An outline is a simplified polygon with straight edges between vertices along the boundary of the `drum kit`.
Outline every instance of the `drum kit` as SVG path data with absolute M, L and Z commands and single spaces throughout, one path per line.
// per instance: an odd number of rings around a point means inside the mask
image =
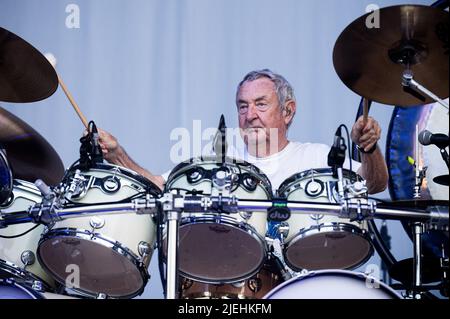
M 149 279 L 148 267 L 156 249 L 166 299 L 225 298 L 287 299 L 304 298 L 343 298 L 360 299 L 427 298 L 433 288 L 448 298 L 448 200 L 421 199 L 420 195 L 431 188 L 418 151 L 412 165 L 397 165 L 388 159 L 391 189 L 398 189 L 393 172 L 400 167 L 412 175 L 407 184 L 411 196 L 393 196 L 395 201 L 385 202 L 369 197 L 365 181 L 357 174 L 340 166 L 329 168 L 314 168 L 291 176 L 275 191 L 265 174 L 252 164 L 223 156 L 199 157 L 181 163 L 171 171 L 163 191 L 144 177 L 126 168 L 105 163 L 97 144 L 97 131 L 94 122 L 87 122 L 55 70 L 45 58 L 27 42 L 7 30 L 0 28 L 0 101 L 20 103 L 42 100 L 54 93 L 59 83 L 88 130 L 81 140 L 80 159 L 66 170 L 56 152 L 38 132 L 3 108 L 0 112 L 0 298 L 132 298 L 142 294 Z M 366 118 L 370 101 L 402 106 L 402 110 L 417 109 L 408 106 L 437 102 L 436 108 L 447 108 L 448 86 L 448 12 L 438 8 L 405 5 L 379 9 L 381 27 L 370 30 L 365 23 L 368 15 L 358 18 L 343 31 L 336 43 L 333 55 L 336 71 L 346 85 L 364 98 L 364 114 Z M 413 243 L 413 258 L 397 262 L 381 239 L 374 219 L 402 221 Z M 401 283 L 391 286 L 368 274 L 353 271 L 371 257 L 376 250 L 389 266 L 389 274 Z M 431 145 L 439 138 L 441 153 L 448 167 L 448 140 L 431 135 Z M 434 180 L 434 187 L 448 189 L 448 175 Z M 419 145 L 418 130 L 411 145 Z

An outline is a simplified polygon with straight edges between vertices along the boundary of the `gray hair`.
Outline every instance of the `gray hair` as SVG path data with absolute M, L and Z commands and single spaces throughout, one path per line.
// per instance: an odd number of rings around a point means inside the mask
M 246 82 L 254 81 L 261 78 L 268 78 L 274 83 L 277 96 L 280 107 L 280 111 L 283 111 L 287 102 L 292 101 L 296 102 L 294 91 L 290 83 L 282 76 L 268 69 L 263 69 L 249 72 L 238 85 L 236 93 L 236 101 L 241 87 Z M 289 128 L 294 118 L 295 112 L 287 126 Z

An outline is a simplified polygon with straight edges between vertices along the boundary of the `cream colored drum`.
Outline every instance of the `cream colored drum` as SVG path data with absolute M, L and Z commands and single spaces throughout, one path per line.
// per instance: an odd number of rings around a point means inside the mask
M 6 228 L 0 230 L 0 278 L 12 278 L 16 281 L 40 291 L 51 291 L 55 286 L 53 279 L 46 273 L 37 260 L 36 252 L 41 234 L 44 230 L 44 226 L 31 223 L 22 223 L 24 224 L 11 225 Z M 35 204 L 41 202 L 42 197 L 40 192 L 34 184 L 20 180 L 14 180 L 13 185 L 13 189 L 9 197 L 0 207 L 2 213 L 7 213 L 26 211 Z M 16 237 L 15 236 L 26 232 L 31 229 L 33 229 L 22 236 Z
M 310 270 L 325 269 L 350 269 L 360 265 L 369 259 L 373 252 L 373 248 L 366 223 L 348 220 L 329 215 L 321 215 L 316 213 L 311 215 L 294 214 L 286 221 L 289 227 L 289 232 L 285 238 L 284 253 L 285 260 L 289 267 L 297 271 L 304 269 Z M 324 168 L 305 171 L 295 175 L 283 182 L 278 191 L 279 196 L 284 197 L 289 201 L 299 201 L 325 203 L 336 203 L 337 193 L 337 179 L 332 176 L 332 170 Z M 359 177 L 355 173 L 348 170 L 343 170 L 344 179 L 347 183 L 356 181 Z
M 265 239 L 267 228 L 267 214 L 261 213 L 218 214 L 204 213 L 195 213 L 183 214 L 179 229 L 179 270 L 184 277 L 205 283 L 220 284 L 235 282 L 251 277 L 261 268 L 266 258 L 267 250 Z M 166 184 L 166 192 L 178 190 L 182 194 L 227 195 L 234 195 L 239 199 L 251 199 L 270 200 L 272 196 L 271 185 L 267 177 L 254 166 L 245 162 L 235 162 L 228 158 L 223 165 L 218 163 L 212 158 L 195 158 L 178 165 L 171 173 Z
M 43 234 L 38 246 L 38 256 L 41 263 L 57 281 L 84 295 L 98 296 L 103 295 L 113 298 L 130 298 L 142 293 L 149 277 L 147 269 L 155 247 L 156 239 L 156 224 L 150 215 L 138 215 L 134 213 L 124 214 L 110 214 L 106 208 L 104 215 L 86 216 L 69 219 L 55 223 L 51 229 Z M 149 194 L 155 197 L 159 196 L 160 192 L 156 186 L 144 178 L 129 170 L 116 166 L 104 164 L 98 164 L 95 168 L 81 173 L 75 166 L 67 172 L 62 183 L 65 193 L 66 207 L 80 207 L 84 205 L 128 202 L 135 198 Z
M 290 279 L 278 286 L 266 295 L 263 299 L 398 299 L 402 298 L 398 293 L 388 286 L 377 279 L 364 274 L 345 270 L 323 270 L 319 271 L 314 271 L 304 275 Z

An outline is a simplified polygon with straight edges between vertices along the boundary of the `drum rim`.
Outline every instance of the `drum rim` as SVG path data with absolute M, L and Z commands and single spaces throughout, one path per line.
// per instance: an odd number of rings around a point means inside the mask
M 54 290 L 51 285 L 41 278 L 33 273 L 24 269 L 13 263 L 2 259 L 0 259 L 0 269 L 8 273 L 14 277 L 8 278 L 17 283 L 16 278 L 26 281 L 31 281 L 40 283 L 42 286 L 42 290 L 38 290 L 31 287 L 26 283 L 22 283 L 20 284 L 35 291 L 42 292 L 53 292 Z
M 120 166 L 108 163 L 96 163 L 88 170 L 84 170 L 80 169 L 80 164 L 72 165 L 67 171 L 62 179 L 61 183 L 65 184 L 64 183 L 68 177 L 78 169 L 83 173 L 88 172 L 92 170 L 99 170 L 106 171 L 117 170 L 119 173 L 137 181 L 143 185 L 147 190 L 152 190 L 150 191 L 155 192 L 151 194 L 156 197 L 159 197 L 162 193 L 161 189 L 155 184 L 151 181 L 145 177 L 130 169 Z
M 12 287 L 18 288 L 29 295 L 33 299 L 45 299 L 43 295 L 40 294 L 40 292 L 26 285 L 17 282 L 12 278 L 8 278 L 10 279 L 0 279 L 0 287 L 3 285 L 10 286 L 14 286 Z M 48 292 L 46 291 L 41 291 L 44 292 Z
M 243 230 L 255 239 L 261 244 L 262 242 L 262 257 L 261 261 L 256 269 L 240 277 L 236 277 L 235 279 L 215 281 L 211 280 L 206 280 L 186 273 L 179 268 L 180 275 L 181 274 L 188 279 L 200 282 L 206 284 L 232 284 L 240 281 L 244 281 L 248 279 L 257 273 L 263 266 L 268 255 L 268 250 L 267 245 L 265 239 L 257 232 L 253 226 L 247 223 L 239 222 L 235 219 L 230 216 L 224 215 L 213 215 L 207 216 L 201 215 L 203 216 L 194 216 L 184 217 L 180 220 L 180 224 L 179 229 L 188 225 L 197 224 L 224 224 L 228 226 L 234 227 L 240 230 Z M 200 218 L 201 222 L 195 221 L 191 221 L 188 223 L 184 223 L 188 219 L 192 219 L 196 219 Z M 219 223 L 217 216 L 220 216 Z
M 14 183 L 11 166 L 10 166 L 6 156 L 6 154 L 4 154 L 4 149 L 0 148 L 0 162 L 2 162 L 5 169 L 5 173 L 7 174 L 8 181 L 8 185 L 3 185 L 6 186 L 6 190 L 2 185 L 1 190 L 1 197 L 4 197 L 3 201 L 0 201 L 0 205 L 7 201 L 13 191 Z
M 279 187 L 277 191 L 278 196 L 287 197 L 290 195 L 285 193 L 291 188 L 292 184 L 309 176 L 313 173 L 320 175 L 326 174 L 327 175 L 332 175 L 332 168 L 314 168 L 306 170 L 294 174 L 289 177 L 285 180 L 283 182 Z M 348 169 L 342 168 L 344 178 L 349 178 L 350 180 L 360 178 L 362 181 L 363 179 L 361 176 L 355 172 Z
M 118 297 L 121 298 L 132 298 L 141 294 L 144 290 L 150 276 L 146 267 L 139 259 L 140 259 L 133 251 L 119 242 L 111 238 L 100 233 L 94 233 L 89 230 L 77 228 L 65 227 L 67 228 L 58 228 L 52 229 L 42 235 L 42 236 L 38 243 L 37 254 L 38 259 L 43 268 L 57 281 L 61 284 L 66 284 L 62 280 L 49 269 L 42 259 L 41 254 L 41 244 L 48 240 L 49 240 L 59 237 L 74 237 L 98 244 L 106 248 L 112 249 L 116 253 L 130 261 L 137 269 L 143 281 L 143 285 L 135 292 L 126 295 L 114 296 L 107 295 L 114 298 Z M 73 291 L 90 296 L 95 297 L 101 292 L 92 292 L 85 290 L 81 288 L 71 288 Z
M 294 282 L 303 280 L 304 279 L 313 278 L 314 276 L 329 275 L 334 275 L 338 274 L 353 278 L 357 277 L 362 279 L 366 279 L 370 277 L 366 274 L 362 272 L 357 272 L 348 270 L 338 269 L 325 269 L 319 270 L 309 271 L 303 274 L 300 274 L 278 285 L 261 299 L 268 299 L 284 287 L 289 285 Z M 383 287 L 384 291 L 387 291 L 391 297 L 394 297 L 394 299 L 402 299 L 402 296 L 398 293 L 391 287 L 378 279 L 372 277 L 374 281 L 382 287 Z M 339 299 L 338 297 L 333 299 Z
M 223 163 L 217 162 L 216 157 L 210 156 L 201 156 L 197 157 L 194 157 L 180 163 L 173 168 L 168 177 L 166 182 L 164 191 L 170 190 L 170 186 L 173 180 L 181 175 L 191 167 L 200 165 L 201 164 L 215 164 L 220 165 Z M 259 179 L 267 195 L 270 200 L 273 195 L 272 185 L 267 175 L 254 165 L 246 161 L 238 159 L 234 159 L 230 157 L 225 157 L 225 164 L 229 165 L 233 165 L 242 168 L 240 167 L 251 168 L 245 171 L 250 174 Z
M 286 255 L 289 248 L 296 243 L 302 239 L 308 238 L 310 236 L 328 232 L 326 230 L 330 228 L 340 233 L 350 233 L 358 236 L 365 240 L 369 245 L 369 251 L 366 257 L 365 257 L 359 262 L 355 265 L 344 269 L 354 269 L 360 266 L 369 260 L 372 256 L 374 252 L 374 248 L 370 236 L 369 232 L 354 225 L 346 223 L 340 222 L 336 223 L 332 222 L 330 223 L 323 223 L 318 226 L 313 226 L 305 230 L 298 232 L 296 236 L 295 236 L 287 242 L 286 241 L 285 247 L 283 250 L 283 254 L 286 264 L 291 268 L 296 271 L 302 271 L 303 269 L 296 266 L 292 264 L 289 260 Z M 326 229 L 323 232 L 322 229 Z

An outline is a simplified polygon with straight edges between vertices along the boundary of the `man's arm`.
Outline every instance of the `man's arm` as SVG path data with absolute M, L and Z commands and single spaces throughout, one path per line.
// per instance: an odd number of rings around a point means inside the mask
M 388 172 L 386 164 L 383 156 L 378 146 L 377 147 L 373 154 L 364 154 L 364 152 L 361 156 L 362 164 L 357 173 L 367 180 L 367 185 L 369 194 L 379 193 L 385 190 L 387 186 L 388 178 Z
M 365 122 L 362 115 L 355 123 L 352 129 L 352 139 L 358 146 L 362 150 L 366 152 L 370 151 L 373 147 L 377 147 L 373 153 L 366 153 L 362 152 L 361 156 L 362 164 L 358 172 L 367 182 L 368 192 L 371 194 L 382 192 L 386 189 L 388 181 L 388 172 L 386 163 L 380 149 L 376 146 L 381 134 L 381 129 L 377 121 L 370 117 Z
M 151 172 L 143 168 L 134 161 L 127 153 L 124 148 L 120 145 L 115 137 L 109 133 L 101 129 L 98 129 L 99 133 L 99 144 L 101 147 L 104 159 L 113 164 L 121 166 L 132 170 L 148 179 L 152 182 L 162 190 L 163 190 L 165 182 L 164 178 L 161 176 L 152 174 Z

